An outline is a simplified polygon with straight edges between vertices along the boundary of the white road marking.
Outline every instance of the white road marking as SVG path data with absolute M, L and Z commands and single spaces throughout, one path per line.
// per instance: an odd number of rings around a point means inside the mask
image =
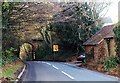
M 71 76 L 63 71 L 60 71 L 67 76 L 72 79 L 73 79 L 75 78 Z
M 57 68 L 57 67 L 53 65 L 51 66 L 58 70 L 60 68 Z
M 41 63 L 47 63 L 45 62 L 41 61 L 43 62 Z
M 22 71 L 17 78 L 18 78 L 18 79 L 14 81 L 17 81 L 15 83 L 19 82 L 18 81 L 19 78 L 20 79 L 23 74 L 25 70 L 26 66 L 25 65 Z
M 51 65 L 50 63 L 46 63 L 46 64 Z
M 65 63 L 63 64 L 67 64 L 69 63 Z
M 21 77 L 24 72 L 24 71 L 26 67 L 25 65 L 22 71 L 18 77 L 19 79 Z

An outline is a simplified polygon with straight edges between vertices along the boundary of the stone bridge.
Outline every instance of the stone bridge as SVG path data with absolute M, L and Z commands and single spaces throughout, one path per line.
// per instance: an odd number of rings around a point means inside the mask
M 31 39 L 33 40 L 25 42 L 20 46 L 19 58 L 24 61 L 29 60 L 35 60 L 35 52 L 38 46 L 38 43 L 39 45 L 42 41 L 43 43 L 43 40 L 39 38 L 35 39 Z

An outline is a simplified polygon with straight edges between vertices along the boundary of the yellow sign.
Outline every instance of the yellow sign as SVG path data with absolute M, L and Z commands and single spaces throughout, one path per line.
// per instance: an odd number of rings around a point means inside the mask
M 53 45 L 53 51 L 58 51 L 59 50 L 58 45 Z

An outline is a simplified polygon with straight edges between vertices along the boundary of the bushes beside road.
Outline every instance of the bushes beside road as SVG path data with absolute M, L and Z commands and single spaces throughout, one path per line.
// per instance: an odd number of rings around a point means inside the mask
M 5 66 L 3 65 L 8 64 L 18 59 L 17 55 L 15 55 L 16 53 L 15 54 L 16 50 L 17 49 L 15 49 L 11 47 L 11 48 L 4 51 L 3 50 L 1 54 L 2 60 L 2 64 L 0 66 Z

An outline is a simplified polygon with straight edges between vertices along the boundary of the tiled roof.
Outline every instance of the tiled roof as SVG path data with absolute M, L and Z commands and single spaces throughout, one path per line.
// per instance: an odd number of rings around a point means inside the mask
M 114 32 L 113 31 L 114 25 L 109 25 L 105 26 L 99 31 L 89 39 L 84 43 L 82 44 L 85 45 L 96 45 L 103 41 L 105 37 L 106 38 L 110 38 L 114 36 Z

